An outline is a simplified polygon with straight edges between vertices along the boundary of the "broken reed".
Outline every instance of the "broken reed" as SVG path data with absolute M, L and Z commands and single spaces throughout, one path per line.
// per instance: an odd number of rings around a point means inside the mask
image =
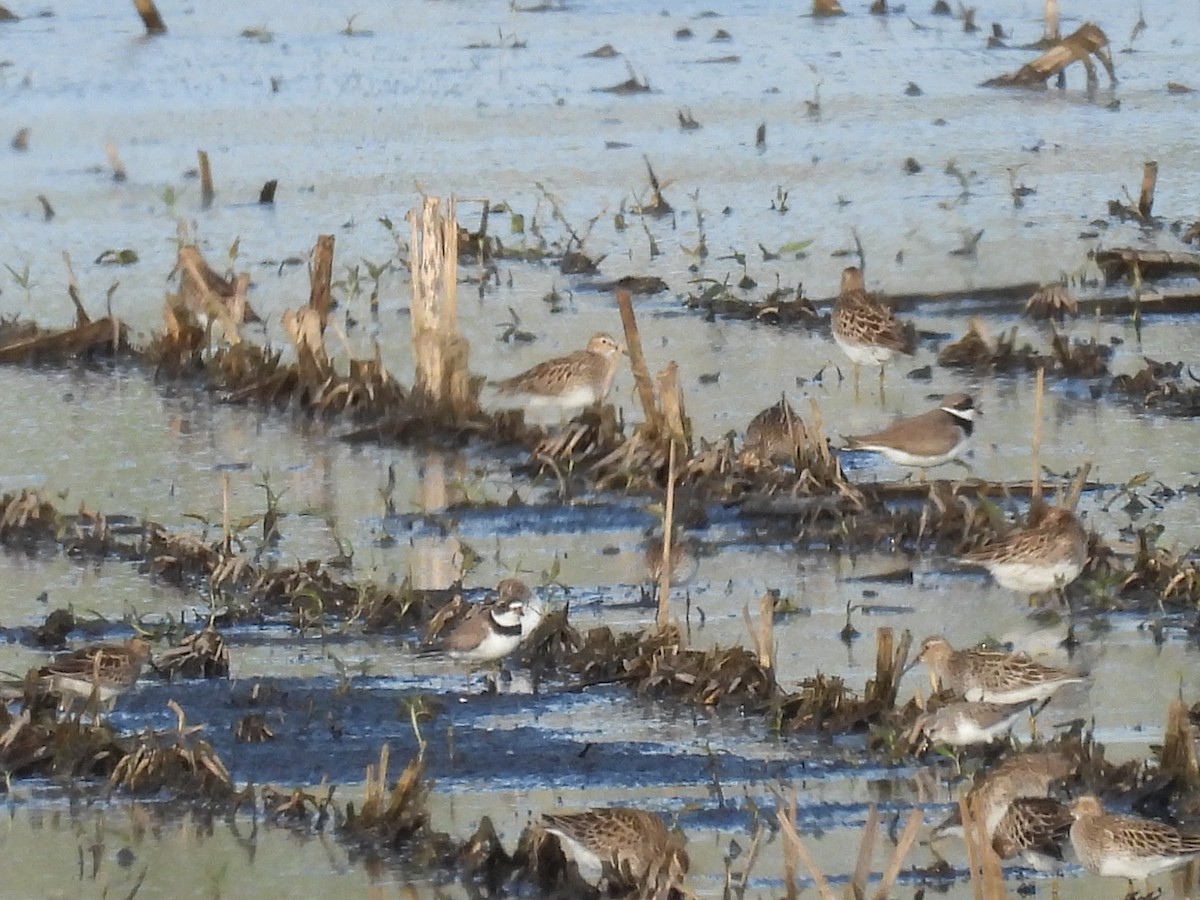
M 777 799 L 776 818 L 784 838 L 785 873 L 787 898 L 798 896 L 794 876 L 794 860 L 799 859 L 807 870 L 822 900 L 838 900 L 827 878 L 799 835 L 796 823 L 795 792 L 793 788 L 786 800 L 779 791 L 773 791 Z M 847 896 L 862 899 L 868 896 L 867 891 L 879 829 L 879 817 L 876 805 L 871 803 L 861 833 L 860 844 L 855 867 L 848 886 Z M 913 809 L 906 820 L 906 824 L 883 872 L 877 890 L 870 896 L 875 900 L 888 900 L 906 858 L 915 843 L 923 821 L 923 812 L 919 809 Z
M 214 197 L 214 189 L 211 168 L 208 153 L 204 150 L 198 150 L 198 165 L 201 188 L 201 208 L 206 210 L 211 207 Z
M 457 330 L 458 229 L 455 197 L 442 199 L 425 196 L 419 210 L 414 208 L 407 216 L 411 227 L 412 277 L 411 326 L 416 369 L 413 393 L 417 401 L 451 422 L 464 422 L 479 410 L 469 370 L 469 343 Z
M 165 34 L 167 30 L 166 26 L 153 0 L 133 0 L 136 9 L 142 21 L 147 34 L 153 36 Z

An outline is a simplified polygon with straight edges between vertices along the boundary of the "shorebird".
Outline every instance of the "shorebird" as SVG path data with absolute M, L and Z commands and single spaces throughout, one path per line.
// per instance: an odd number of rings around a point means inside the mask
M 760 459 L 775 462 L 795 462 L 799 448 L 804 447 L 808 440 L 805 426 L 798 414 L 793 410 L 784 396 L 779 402 L 755 415 L 747 427 L 744 444 L 745 449 L 754 451 Z
M 966 449 L 974 429 L 975 417 L 980 414 L 972 398 L 968 394 L 958 393 L 946 397 L 937 408 L 917 416 L 899 419 L 881 431 L 870 434 L 846 437 L 846 449 L 875 451 L 896 464 L 924 469 L 957 459 Z
M 563 415 L 568 410 L 586 407 L 602 402 L 610 389 L 623 347 L 608 333 L 596 333 L 588 342 L 586 349 L 545 361 L 515 376 L 493 383 L 499 394 L 515 398 L 517 406 L 525 406 L 531 409 L 544 408 L 558 409 Z
M 681 836 L 668 830 L 659 816 L 645 811 L 623 808 L 596 808 L 578 813 L 547 813 L 542 816 L 542 829 L 556 837 L 564 854 L 575 862 L 583 879 L 591 883 L 606 879 L 611 886 L 634 892 L 638 898 L 666 897 L 672 888 L 682 891 L 682 883 L 690 865 Z
M 978 778 L 966 795 L 967 804 L 980 815 L 988 836 L 994 836 L 1009 806 L 1018 799 L 1047 797 L 1053 784 L 1071 776 L 1078 769 L 1079 759 L 1057 749 L 1026 750 L 1007 756 L 993 768 Z M 945 822 L 934 828 L 933 839 L 955 834 L 961 835 L 961 819 L 956 808 Z
M 1060 870 L 1064 863 L 1063 851 L 1074 819 L 1070 809 L 1058 800 L 1048 797 L 1021 797 L 1013 800 L 1008 806 L 991 836 L 992 847 L 1003 861 L 1020 856 L 1023 861 L 1038 871 L 1053 872 Z
M 40 689 L 60 696 L 60 709 L 69 715 L 76 702 L 81 700 L 86 704 L 94 703 L 97 716 L 100 711 L 111 712 L 118 697 L 132 687 L 151 658 L 150 644 L 140 637 L 133 637 L 120 644 L 108 643 L 89 645 L 57 658 L 36 670 L 37 683 Z
M 941 683 L 967 700 L 1011 704 L 1044 701 L 1064 685 L 1086 681 L 1081 675 L 1033 661 L 1023 654 L 979 649 L 955 650 L 943 636 L 929 636 L 922 644 L 916 660 L 925 663 Z
M 897 353 L 911 354 L 902 323 L 896 320 L 891 309 L 866 291 L 861 270 L 857 267 L 847 267 L 842 273 L 840 291 L 832 311 L 832 330 L 835 341 L 853 363 L 855 392 L 857 397 L 859 384 L 859 366 L 878 365 L 881 393 L 883 388 L 884 366 Z
M 433 615 L 422 645 L 423 649 L 445 652 L 452 658 L 478 663 L 497 661 L 513 653 L 534 631 L 544 615 L 544 605 L 521 580 L 510 578 L 501 581 L 497 587 L 497 597 L 485 604 L 469 605 L 461 603 L 458 597 Z
M 1185 864 L 1200 857 L 1200 835 L 1183 832 L 1162 822 L 1136 817 L 1105 813 L 1099 799 L 1092 795 L 1083 795 L 1069 807 L 1075 821 L 1070 828 L 1070 839 L 1078 858 L 1083 865 L 1103 876 L 1115 876 L 1144 882 L 1154 875 Z
M 948 704 L 918 718 L 915 730 L 924 734 L 930 743 L 961 747 L 990 743 L 1006 735 L 1029 708 L 1032 701 L 1013 705 L 1004 703 L 961 701 Z
M 1088 559 L 1088 535 L 1074 513 L 1064 507 L 1051 507 L 1030 527 L 1014 531 L 987 546 L 963 555 L 961 560 L 986 567 L 1000 585 L 1011 590 L 1032 595 L 1066 587 L 1080 575 Z

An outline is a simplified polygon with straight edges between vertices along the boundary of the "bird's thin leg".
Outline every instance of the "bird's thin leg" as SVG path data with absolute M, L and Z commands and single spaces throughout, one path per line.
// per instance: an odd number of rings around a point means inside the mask
M 879 370 L 879 394 L 881 407 L 885 404 L 886 400 L 885 395 L 885 384 L 884 382 L 885 366 L 881 364 Z

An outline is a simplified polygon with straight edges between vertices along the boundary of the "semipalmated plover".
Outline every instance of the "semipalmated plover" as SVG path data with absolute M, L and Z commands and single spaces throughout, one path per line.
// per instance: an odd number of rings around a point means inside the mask
M 914 417 L 899 419 L 881 431 L 871 434 L 846 437 L 846 449 L 876 451 L 889 460 L 900 465 L 924 468 L 940 465 L 958 458 L 967 447 L 974 429 L 974 421 L 979 412 L 972 398 L 968 394 L 958 393 L 946 397 L 936 409 Z
M 452 658 L 478 662 L 492 662 L 510 655 L 536 629 L 544 613 L 543 603 L 521 580 L 509 578 L 501 581 L 497 587 L 497 597 L 485 603 L 473 605 L 459 603 L 458 597 L 431 618 L 429 631 L 422 643 L 424 649 L 446 652 Z

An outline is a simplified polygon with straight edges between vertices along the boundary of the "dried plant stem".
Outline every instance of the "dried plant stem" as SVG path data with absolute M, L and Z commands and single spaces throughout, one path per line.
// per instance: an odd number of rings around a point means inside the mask
M 1200 764 L 1197 760 L 1195 745 L 1195 731 L 1190 722 L 1188 706 L 1181 700 L 1176 699 L 1169 705 L 1166 729 L 1162 746 L 1160 767 L 1161 771 L 1180 779 L 1184 783 L 1193 788 L 1200 783 Z
M 62 254 L 68 278 L 68 294 L 75 307 L 76 313 L 76 327 L 82 327 L 91 321 L 82 304 L 81 295 L 72 264 L 69 252 L 64 250 Z
M 438 198 L 425 196 L 420 210 L 412 209 L 407 216 L 411 226 L 412 268 L 412 288 L 411 319 L 416 367 L 414 394 L 454 421 L 466 420 L 478 407 L 468 368 L 469 344 L 457 330 L 457 290 L 458 234 L 455 199 L 451 197 L 443 202 Z
M 625 340 L 636 387 L 649 431 L 655 435 L 661 433 L 661 416 L 655 399 L 653 385 L 641 346 L 640 335 L 633 309 L 630 292 L 623 290 L 617 290 L 617 301 L 621 317 Z
M 796 830 L 794 822 L 789 819 L 780 808 L 777 812 L 777 818 L 786 843 L 791 846 L 792 850 L 808 871 L 810 876 L 813 880 L 821 900 L 837 900 L 837 897 L 811 855 L 801 840 Z
M 662 540 L 662 560 L 658 587 L 657 610 L 657 625 L 660 629 L 668 626 L 670 620 L 669 597 L 672 569 L 672 556 L 676 454 L 676 443 L 671 441 L 668 453 L 668 473 Z
M 1086 461 L 1080 468 L 1070 484 L 1065 499 L 1061 505 L 1072 511 L 1076 509 L 1089 475 L 1092 465 L 1091 461 Z
M 691 436 L 691 426 L 686 414 L 683 393 L 679 383 L 677 362 L 671 361 L 659 372 L 656 379 L 659 406 L 662 416 L 662 424 L 673 444 L 678 444 L 681 451 L 685 454 L 685 458 L 690 458 L 692 449 Z
M 960 813 L 963 823 L 964 841 L 967 849 L 969 873 L 974 896 L 978 900 L 1005 900 L 1006 896 L 1002 871 L 999 858 L 993 849 L 982 816 L 982 811 L 973 809 L 964 796 L 960 801 Z
M 163 20 L 153 0 L 133 0 L 136 9 L 142 21 L 148 35 L 158 35 L 166 33 L 167 29 Z
M 1034 419 L 1032 432 L 1031 453 L 1032 477 L 1032 485 L 1030 509 L 1031 519 L 1035 518 L 1034 513 L 1039 510 L 1042 502 L 1042 475 L 1040 455 L 1042 431 L 1044 384 L 1044 368 L 1038 368 L 1036 378 Z
M 1138 212 L 1143 220 L 1150 221 L 1156 185 L 1158 165 L 1156 161 L 1148 161 L 1144 163 L 1143 176 L 1141 184 L 1138 205 Z
M 197 150 L 201 191 L 201 205 L 204 210 L 210 208 L 215 194 L 209 157 L 205 150 Z
M 875 677 L 866 685 L 865 699 L 879 701 L 889 708 L 894 707 L 901 677 L 904 671 L 912 641 L 912 634 L 907 630 L 903 631 L 898 647 L 891 627 L 882 627 L 877 630 L 876 663 Z
M 230 477 L 226 472 L 223 476 L 222 491 L 222 546 L 224 554 L 230 554 L 232 547 L 232 541 L 230 507 Z
M 1044 0 L 1044 28 L 1043 41 L 1047 43 L 1058 42 L 1061 38 L 1059 8 L 1058 0 Z
M 923 820 L 922 810 L 915 809 L 910 812 L 905 828 L 883 873 L 880 885 L 874 896 L 874 900 L 888 900 L 894 883 L 899 874 L 905 858 L 915 842 Z
M 774 640 L 773 632 L 774 622 L 774 593 L 765 590 L 760 600 L 757 641 L 758 645 L 758 658 L 762 667 L 773 675 L 773 662 Z
M 105 144 L 105 151 L 111 167 L 114 181 L 123 182 L 127 179 L 127 172 L 123 162 L 120 157 L 116 146 L 114 142 L 110 141 Z
M 316 311 L 319 316 L 322 329 L 326 326 L 332 301 L 331 296 L 332 275 L 335 241 L 335 235 L 319 235 L 313 250 L 310 271 L 310 291 L 309 306 Z
M 878 830 L 879 822 L 878 808 L 873 802 L 869 807 L 867 818 L 862 830 L 860 845 L 855 867 L 850 884 L 852 895 L 859 900 L 865 897 Z
M 960 817 L 963 824 L 963 836 L 967 858 L 968 879 L 971 885 L 974 900 L 983 900 L 983 893 L 982 875 L 979 862 L 979 844 L 978 821 L 972 817 L 967 799 L 964 797 L 959 800 Z
M 795 843 L 785 839 L 783 843 L 783 864 L 786 895 L 786 900 L 796 900 L 798 893 L 796 881 L 798 855 L 796 849 Z M 776 794 L 780 805 L 779 815 L 783 817 L 786 809 L 786 817 L 789 822 L 795 823 L 797 812 L 797 800 L 795 787 L 791 786 L 786 799 L 781 795 Z

